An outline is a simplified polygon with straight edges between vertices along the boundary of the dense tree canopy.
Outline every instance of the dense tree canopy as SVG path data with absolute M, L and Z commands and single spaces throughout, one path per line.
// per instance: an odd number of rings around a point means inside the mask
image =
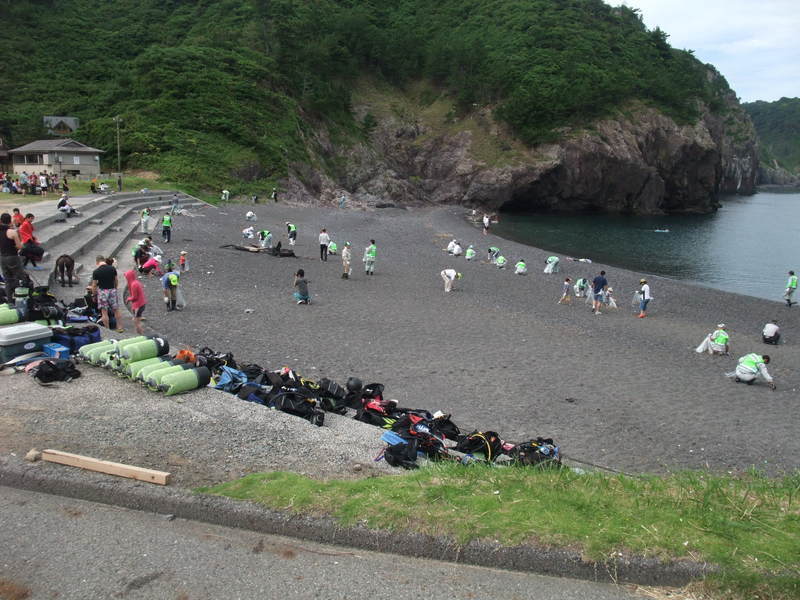
M 122 115 L 124 164 L 129 167 L 153 168 L 170 177 L 208 186 L 235 179 L 269 180 L 284 174 L 293 161 L 307 160 L 307 131 L 319 121 L 346 131 L 351 124 L 349 87 L 362 74 L 383 78 L 397 85 L 424 78 L 442 87 L 465 112 L 475 104 L 491 104 L 522 140 L 531 143 L 551 138 L 559 127 L 587 122 L 634 98 L 655 104 L 679 120 L 695 119 L 698 99 L 712 104 L 718 91 L 708 87 L 703 66 L 688 52 L 671 48 L 663 31 L 646 29 L 635 9 L 609 6 L 599 0 L 372 0 L 15 0 L 0 7 L 4 38 L 4 63 L 10 76 L 0 78 L 0 134 L 15 146 L 42 136 L 42 115 L 68 115 L 81 117 L 80 141 L 111 150 L 115 142 L 114 115 Z
M 781 167 L 800 174 L 800 98 L 784 98 L 774 102 L 757 101 L 743 105 L 755 125 L 766 159 L 771 163 L 774 158 Z

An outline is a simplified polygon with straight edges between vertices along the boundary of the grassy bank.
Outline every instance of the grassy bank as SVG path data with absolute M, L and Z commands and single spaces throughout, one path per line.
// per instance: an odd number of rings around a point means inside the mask
M 753 472 L 737 477 L 726 477 L 699 472 L 637 478 L 599 474 L 578 475 L 570 471 L 546 472 L 478 466 L 436 465 L 403 475 L 355 480 L 318 481 L 292 473 L 278 472 L 254 475 L 199 491 L 258 502 L 275 509 L 332 515 L 346 525 L 365 522 L 371 527 L 451 536 L 463 544 L 474 539 L 493 539 L 511 545 L 529 542 L 578 549 L 591 559 L 605 559 L 619 552 L 671 559 L 706 561 L 722 566 L 722 573 L 703 583 L 706 592 L 717 598 L 800 598 L 800 473 L 774 480 Z

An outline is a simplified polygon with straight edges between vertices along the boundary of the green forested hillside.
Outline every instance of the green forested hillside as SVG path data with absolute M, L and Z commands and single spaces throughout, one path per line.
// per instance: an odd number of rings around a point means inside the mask
M 222 182 L 239 191 L 284 175 L 292 162 L 308 160 L 308 133 L 321 123 L 355 140 L 362 131 L 349 112 L 349 86 L 361 75 L 383 78 L 397 85 L 424 78 L 443 88 L 465 112 L 475 104 L 490 104 L 526 144 L 552 138 L 558 127 L 586 122 L 635 97 L 654 104 L 683 121 L 695 118 L 698 98 L 714 104 L 721 90 L 709 88 L 702 65 L 688 53 L 670 48 L 662 31 L 648 31 L 634 10 L 611 7 L 598 0 L 402 0 L 390 3 L 371 0 L 20 0 L 2 3 L 3 59 L 9 76 L 0 78 L 0 134 L 15 146 L 42 136 L 42 115 L 80 116 L 82 126 L 77 139 L 111 151 L 115 146 L 114 115 L 122 116 L 122 147 L 124 167 L 153 169 L 172 179 L 217 189 Z M 113 152 L 109 152 L 106 167 L 113 168 Z
M 758 101 L 742 105 L 753 121 L 761 143 L 762 158 L 773 167 L 773 160 L 777 160 L 778 164 L 789 171 L 800 173 L 800 98 L 784 98 L 774 102 Z

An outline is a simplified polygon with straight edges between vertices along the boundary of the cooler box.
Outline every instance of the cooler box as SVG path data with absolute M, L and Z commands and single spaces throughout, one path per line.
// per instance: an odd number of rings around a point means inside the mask
M 0 327 L 0 362 L 6 362 L 21 355 L 33 352 L 42 351 L 42 345 L 51 341 L 52 333 L 50 328 L 45 326 L 34 323 L 23 323 L 19 324 Z
M 48 356 L 56 359 L 60 359 L 69 360 L 70 356 L 70 352 L 68 348 L 58 343 L 52 342 L 43 344 L 42 349 L 44 353 Z

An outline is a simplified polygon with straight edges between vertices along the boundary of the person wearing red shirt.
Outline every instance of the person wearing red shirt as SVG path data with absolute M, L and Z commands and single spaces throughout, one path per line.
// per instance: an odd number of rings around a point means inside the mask
M 27 266 L 29 262 L 32 263 L 32 268 L 39 271 L 43 268 L 36 265 L 36 261 L 41 259 L 43 254 L 43 250 L 39 245 L 33 233 L 34 229 L 33 225 L 34 215 L 30 213 L 25 215 L 25 220 L 20 226 L 18 231 L 23 247 L 19 255 L 23 257 L 23 265 Z
M 13 212 L 12 217 L 12 221 L 14 228 L 18 229 L 22 225 L 26 218 L 20 212 L 19 208 L 14 208 L 12 212 Z

